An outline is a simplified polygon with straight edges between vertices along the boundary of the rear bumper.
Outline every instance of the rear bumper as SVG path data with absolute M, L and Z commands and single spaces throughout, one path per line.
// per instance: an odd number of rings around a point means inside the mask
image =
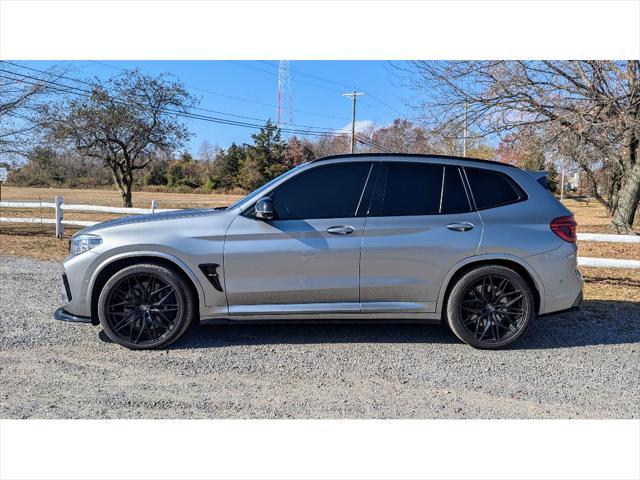
M 54 317 L 56 320 L 72 322 L 81 323 L 92 323 L 92 319 L 89 317 L 77 316 L 72 314 L 68 312 L 62 308 L 58 308 L 54 313 Z
M 580 309 L 583 301 L 583 293 L 584 292 L 580 291 L 572 306 L 566 309 L 552 312 L 540 315 L 538 316 L 550 316 L 559 314 L 572 312 L 581 310 Z
M 542 285 L 541 298 L 539 314 L 541 315 L 564 311 L 577 305 L 581 299 L 584 281 L 577 267 L 577 250 L 574 244 L 564 242 L 559 248 L 545 253 L 525 258 L 527 262 L 531 265 L 540 278 Z

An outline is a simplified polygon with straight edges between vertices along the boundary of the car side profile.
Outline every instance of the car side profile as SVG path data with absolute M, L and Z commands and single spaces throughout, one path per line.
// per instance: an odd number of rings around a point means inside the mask
M 63 288 L 64 306 L 55 312 L 56 319 L 100 324 L 112 341 L 131 349 L 162 348 L 179 338 L 193 322 L 224 321 L 233 322 L 333 320 L 407 320 L 446 323 L 460 340 L 478 348 L 495 349 L 505 347 L 522 336 L 535 317 L 577 307 L 581 303 L 583 280 L 577 268 L 576 225 L 572 214 L 545 189 L 546 176 L 496 162 L 432 155 L 386 154 L 358 154 L 329 157 L 299 165 L 227 208 L 176 211 L 120 218 L 80 230 L 70 240 L 70 255 L 64 262 Z

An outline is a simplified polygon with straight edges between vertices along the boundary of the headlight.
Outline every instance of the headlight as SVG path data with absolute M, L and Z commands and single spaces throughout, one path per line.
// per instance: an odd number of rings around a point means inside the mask
M 89 250 L 101 244 L 102 242 L 102 237 L 95 235 L 83 234 L 72 238 L 70 242 L 70 255 L 72 256 Z

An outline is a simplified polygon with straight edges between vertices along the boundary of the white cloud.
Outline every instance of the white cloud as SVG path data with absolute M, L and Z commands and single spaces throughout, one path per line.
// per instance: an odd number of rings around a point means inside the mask
M 361 132 L 365 131 L 369 128 L 374 125 L 374 121 L 370 120 L 357 120 L 355 123 L 355 132 Z M 340 133 L 351 134 L 351 123 L 349 123 L 343 127 L 339 131 Z

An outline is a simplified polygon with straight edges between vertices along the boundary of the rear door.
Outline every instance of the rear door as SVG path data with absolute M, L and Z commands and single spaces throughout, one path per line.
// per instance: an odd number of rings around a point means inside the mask
M 473 211 L 461 168 L 454 166 L 414 162 L 383 162 L 376 180 L 363 240 L 361 258 L 360 275 L 361 311 L 434 312 L 439 291 L 445 275 L 453 265 L 464 258 L 475 255 L 481 238 L 483 226 L 478 213 Z

